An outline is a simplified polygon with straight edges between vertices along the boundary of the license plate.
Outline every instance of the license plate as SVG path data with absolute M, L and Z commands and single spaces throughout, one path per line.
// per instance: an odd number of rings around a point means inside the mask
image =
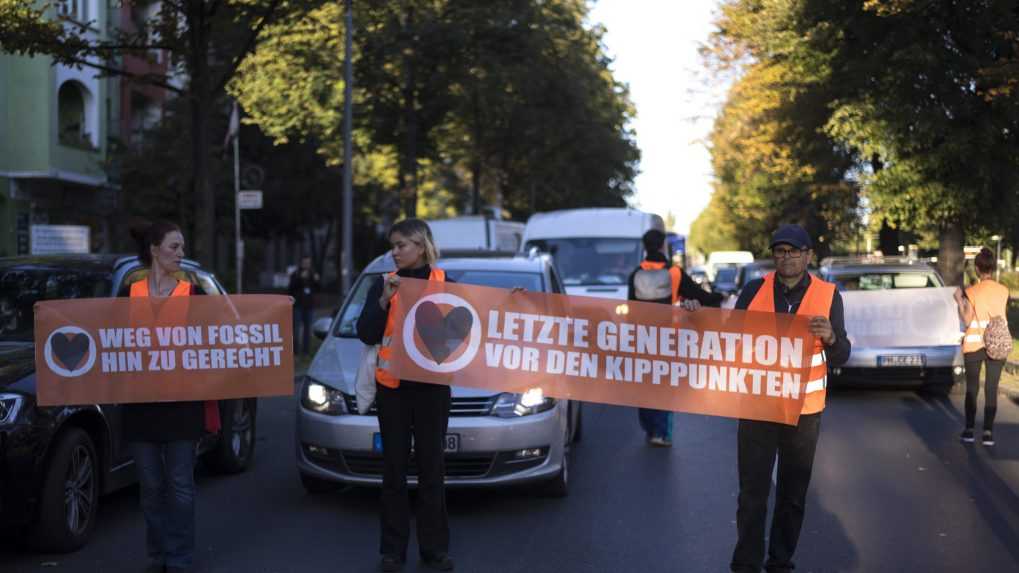
M 458 453 L 460 448 L 460 434 L 446 434 L 444 438 L 444 453 Z M 373 433 L 372 446 L 372 451 L 380 454 L 383 450 L 381 433 Z M 413 452 L 414 446 L 413 435 L 411 446 Z
M 921 367 L 925 366 L 925 355 L 921 354 L 912 354 L 910 355 L 886 355 L 877 357 L 877 365 L 880 367 Z

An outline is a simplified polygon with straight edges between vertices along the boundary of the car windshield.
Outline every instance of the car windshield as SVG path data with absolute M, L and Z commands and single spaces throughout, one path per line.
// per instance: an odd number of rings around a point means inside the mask
M 736 277 L 738 270 L 736 267 L 725 267 L 717 270 L 715 280 L 718 283 L 731 283 L 735 282 Z
M 630 274 L 641 262 L 643 248 L 639 239 L 617 238 L 565 238 L 534 240 L 528 241 L 525 250 L 535 247 L 552 255 L 563 278 L 563 284 L 568 286 L 589 285 L 625 285 Z
M 753 266 L 744 268 L 744 273 L 743 282 L 744 284 L 751 281 L 762 278 L 766 275 L 774 270 L 772 267 L 760 266 Z
M 520 287 L 533 292 L 545 291 L 542 273 L 523 272 L 476 270 L 448 270 L 447 275 L 450 279 L 459 283 L 510 289 L 516 287 Z M 379 280 L 380 273 L 364 274 L 358 281 L 343 311 L 342 319 L 338 322 L 334 332 L 334 336 L 352 338 L 357 336 L 356 323 L 364 306 L 370 287 Z
M 873 271 L 875 272 L 845 273 L 836 274 L 832 277 L 840 290 L 847 291 L 855 291 L 942 287 L 943 283 L 935 273 L 927 271 L 888 272 Z
M 14 265 L 12 266 L 0 266 L 0 341 L 32 341 L 34 334 L 34 305 L 37 301 L 64 299 L 106 297 L 110 295 L 112 278 L 110 272 L 90 270 L 85 271 L 63 268 L 51 268 L 36 266 Z

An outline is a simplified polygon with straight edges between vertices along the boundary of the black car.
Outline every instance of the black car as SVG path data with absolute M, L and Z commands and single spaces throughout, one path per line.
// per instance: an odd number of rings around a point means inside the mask
M 27 535 L 27 541 L 37 549 L 49 552 L 71 552 L 85 544 L 95 523 L 100 496 L 136 482 L 135 467 L 122 432 L 121 408 L 116 405 L 95 405 L 44 407 L 36 405 L 36 391 L 33 305 L 40 300 L 108 297 L 126 294 L 130 284 L 145 277 L 147 272 L 136 257 L 105 255 L 56 255 L 0 258 L 0 528 Z M 253 457 L 257 403 L 255 399 L 219 401 L 223 431 L 208 435 L 199 443 L 199 453 L 212 469 L 229 474 L 245 470 Z M 214 276 L 192 261 L 182 262 L 181 278 L 199 286 L 206 294 L 219 295 L 225 292 Z

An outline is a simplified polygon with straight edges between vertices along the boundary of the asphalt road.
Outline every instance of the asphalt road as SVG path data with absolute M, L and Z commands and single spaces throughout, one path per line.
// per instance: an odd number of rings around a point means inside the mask
M 1019 407 L 1002 397 L 994 449 L 960 445 L 961 397 L 935 398 L 907 391 L 841 391 L 829 396 L 798 556 L 798 572 L 1017 571 L 1019 551 Z M 476 572 L 726 572 L 734 540 L 737 485 L 734 420 L 678 415 L 673 449 L 651 449 L 643 443 L 634 410 L 590 404 L 584 410 L 584 441 L 573 450 L 571 495 L 564 499 L 543 499 L 527 489 L 492 491 L 459 490 L 448 495 L 457 571 Z M 257 459 L 250 472 L 237 476 L 199 476 L 199 572 L 374 572 L 377 562 L 377 492 L 358 488 L 313 497 L 302 490 L 294 465 L 294 399 L 278 398 L 261 401 Z M 0 572 L 139 572 L 144 564 L 143 523 L 137 504 L 136 488 L 103 498 L 103 508 L 91 544 L 73 555 L 42 555 L 23 552 L 8 542 L 0 542 Z

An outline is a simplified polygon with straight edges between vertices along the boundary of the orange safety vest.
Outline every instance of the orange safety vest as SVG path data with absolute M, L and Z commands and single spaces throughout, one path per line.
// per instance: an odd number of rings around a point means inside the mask
M 389 371 L 389 364 L 392 359 L 393 350 L 391 346 L 393 336 L 396 330 L 393 310 L 398 302 L 398 292 L 390 300 L 386 325 L 378 352 L 378 362 L 376 370 L 376 379 L 379 384 L 394 389 L 399 388 L 400 380 Z M 445 282 L 446 276 L 444 269 L 433 267 L 430 272 L 428 279 L 430 281 Z M 386 276 L 390 276 L 396 273 L 390 273 Z
M 679 304 L 683 300 L 679 293 L 679 288 L 682 276 L 681 271 L 678 267 L 673 266 L 668 269 L 669 270 L 671 285 L 671 301 L 673 305 Z M 661 270 L 665 268 L 666 263 L 662 262 L 650 261 L 645 260 L 640 263 L 640 269 L 648 271 Z
M 811 365 L 805 390 L 805 398 L 801 415 L 813 414 L 823 411 L 825 406 L 827 378 L 827 362 L 823 344 L 820 338 L 815 338 Z M 806 292 L 795 314 L 803 316 L 822 316 L 830 319 L 830 311 L 836 288 L 834 284 L 812 277 Z M 775 272 L 770 272 L 764 278 L 763 283 L 748 307 L 748 311 L 775 312 L 774 290 Z
M 218 404 L 216 401 L 206 401 L 204 404 L 204 425 L 206 430 L 213 433 L 218 432 L 221 428 L 221 421 L 219 413 Z M 148 276 L 131 284 L 130 291 L 130 297 L 150 297 Z M 192 285 L 185 281 L 179 281 L 169 296 L 172 297 L 190 297 Z M 165 316 L 160 311 L 158 319 L 149 321 L 158 324 L 163 324 L 167 323 Z M 184 321 L 173 317 L 177 320 L 171 320 L 170 323 L 179 323 Z
M 1008 288 L 994 281 L 988 280 L 982 280 L 975 285 L 966 288 L 966 295 L 975 311 L 974 319 L 967 325 L 963 341 L 963 352 L 967 353 L 979 351 L 984 348 L 983 336 L 991 318 L 997 316 L 1005 316 L 1009 295 Z

